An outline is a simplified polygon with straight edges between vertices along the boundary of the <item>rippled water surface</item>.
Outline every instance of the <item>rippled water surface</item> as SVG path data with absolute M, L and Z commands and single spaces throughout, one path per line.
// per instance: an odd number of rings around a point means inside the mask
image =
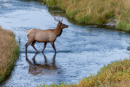
M 25 48 L 25 43 L 27 42 L 27 38 L 26 31 L 32 28 L 41 29 L 45 30 L 43 29 L 55 28 L 57 24 L 52 15 L 48 12 L 48 8 L 47 7 L 40 4 L 39 2 L 29 1 L 28 2 L 20 0 L 1 0 L 0 3 L 0 25 L 4 28 L 10 30 L 12 30 L 16 35 L 16 39 L 17 41 L 21 40 L 21 53 L 19 58 L 15 65 L 15 67 L 10 77 L 3 85 L 3 87 L 34 87 L 42 83 L 50 84 L 54 83 L 58 83 L 58 84 L 62 82 L 67 83 L 78 83 L 79 79 L 81 79 L 84 77 L 90 76 L 90 74 L 96 74 L 100 69 L 102 67 L 113 61 L 129 58 L 130 54 L 130 53 L 127 49 L 130 45 L 130 35 L 124 32 L 122 32 L 114 31 L 102 28 L 96 28 L 89 26 L 83 26 L 75 25 L 71 23 L 65 18 L 63 16 L 63 23 L 69 25 L 69 28 L 63 30 L 63 32 L 61 36 L 57 38 L 56 43 L 55 41 L 56 48 L 58 53 L 55 56 L 53 50 L 51 46 L 51 44 L 47 44 L 47 46 L 45 50 L 45 54 L 40 53 L 36 54 L 35 55 L 35 51 L 30 45 L 28 48 L 28 56 L 27 61 L 24 52 Z M 40 52 L 43 48 L 43 43 L 36 43 L 36 47 Z

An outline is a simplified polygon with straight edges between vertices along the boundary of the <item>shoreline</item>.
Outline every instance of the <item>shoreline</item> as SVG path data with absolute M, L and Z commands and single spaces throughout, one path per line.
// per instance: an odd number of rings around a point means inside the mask
M 0 84 L 1 86 L 3 82 L 7 80 L 10 75 L 12 70 L 13 70 L 15 63 L 19 57 L 20 51 L 20 49 L 17 42 L 16 42 L 14 33 L 11 31 L 3 29 L 0 27 L 0 35 L 1 33 L 0 38 L 1 39 L 0 43 L 2 43 L 0 47 L 0 54 L 1 52 L 0 59 L 0 63 L 1 61 L 0 66 L 0 71 L 1 69 L 0 74 Z
M 89 6 L 88 8 L 89 4 L 85 3 L 88 1 L 83 0 L 80 1 L 79 2 L 78 4 L 77 1 L 75 1 L 71 0 L 67 2 L 68 1 L 62 0 L 63 1 L 55 0 L 38 0 L 42 3 L 40 4 L 44 4 L 51 8 L 58 8 L 64 11 L 66 15 L 69 19 L 73 20 L 80 24 L 90 25 L 92 24 L 97 25 L 101 25 L 112 26 L 116 28 L 116 30 L 128 32 L 130 32 L 130 21 L 128 21 L 129 17 L 127 18 L 128 17 L 123 17 L 123 15 L 125 12 L 128 16 L 130 13 L 127 11 L 130 9 L 126 9 L 123 11 L 122 9 L 121 13 L 122 12 L 121 14 L 117 14 L 116 11 L 117 8 L 118 10 L 125 4 L 126 4 L 130 3 L 130 2 L 125 1 L 127 2 L 121 1 L 120 3 L 113 0 L 109 0 L 108 2 L 105 1 L 103 2 L 99 0 L 100 3 L 94 3 L 94 4 L 92 7 L 91 5 L 93 2 L 94 1 L 89 1 L 87 2 L 90 3 L 90 8 Z M 105 9 L 101 11 L 101 12 L 100 14 L 100 9 L 103 9 L 103 6 L 105 6 L 105 3 L 107 5 Z M 97 6 L 98 5 L 102 6 L 98 8 L 98 7 L 93 11 L 94 6 Z M 121 2 L 124 2 L 120 5 L 122 6 L 118 6 Z M 122 8 L 128 8 L 129 6 L 125 5 L 127 6 Z M 81 7 L 80 4 L 81 2 L 83 5 L 83 6 L 81 4 Z M 87 6 L 85 7 L 84 8 L 82 7 L 84 6 Z M 84 2 L 83 4 L 82 1 Z M 98 11 L 97 13 L 95 12 Z M 110 7 L 109 5 L 110 3 Z M 77 7 L 79 6 L 80 6 L 80 7 Z M 107 9 L 107 13 L 106 11 Z

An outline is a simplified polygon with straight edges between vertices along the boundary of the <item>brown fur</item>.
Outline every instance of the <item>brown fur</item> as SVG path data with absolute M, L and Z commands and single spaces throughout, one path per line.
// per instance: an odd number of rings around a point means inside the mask
M 56 51 L 54 43 L 57 37 L 61 35 L 62 33 L 62 29 L 64 28 L 68 28 L 68 26 L 64 24 L 60 21 L 58 22 L 60 23 L 58 23 L 56 28 L 54 29 L 40 30 L 42 29 L 29 29 L 31 30 L 27 31 L 28 41 L 25 45 L 25 53 L 27 53 L 27 48 L 30 43 L 33 43 L 31 44 L 32 46 L 36 51 L 37 52 L 38 52 L 34 45 L 35 45 L 36 42 L 44 42 L 44 47 L 42 51 L 43 53 L 45 48 L 46 48 L 46 44 L 49 42 L 50 42 L 56 54 Z
M 27 35 L 33 30 L 32 28 L 31 30 L 27 31 Z

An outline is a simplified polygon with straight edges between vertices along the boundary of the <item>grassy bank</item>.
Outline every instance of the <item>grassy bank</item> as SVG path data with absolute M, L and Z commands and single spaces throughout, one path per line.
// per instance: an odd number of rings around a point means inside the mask
M 41 87 L 130 87 L 130 59 L 128 59 L 121 61 L 117 61 L 107 65 L 108 66 L 105 66 L 102 68 L 101 69 L 98 73 L 97 75 L 91 75 L 90 77 L 84 78 L 81 80 L 80 80 L 78 84 L 65 84 L 63 83 L 59 85 L 57 84 L 49 85 L 51 86 L 44 85 L 38 86 Z
M 120 30 L 129 31 L 130 33 L 130 0 L 39 0 L 46 4 L 50 7 L 58 7 L 62 9 L 63 10 L 65 10 L 67 16 L 72 19 L 80 23 L 92 24 L 96 24 L 100 25 L 111 22 L 116 22 L 116 28 Z
M 0 84 L 9 76 L 16 60 L 18 58 L 20 51 L 19 47 L 16 42 L 15 39 L 15 34 L 14 36 L 13 32 L 7 30 L 3 30 L 0 26 Z

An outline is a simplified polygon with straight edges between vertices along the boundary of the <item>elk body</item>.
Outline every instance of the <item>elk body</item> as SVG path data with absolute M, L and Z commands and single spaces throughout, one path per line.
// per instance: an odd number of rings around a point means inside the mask
M 57 27 L 54 29 L 41 30 L 39 29 L 31 29 L 28 31 L 27 32 L 28 41 L 25 45 L 25 53 L 27 53 L 27 49 L 28 45 L 32 44 L 30 45 L 36 50 L 34 51 L 38 52 L 34 45 L 35 45 L 36 42 L 44 42 L 44 47 L 42 51 L 43 52 L 44 52 L 44 48 L 45 49 L 48 42 L 50 42 L 56 54 L 56 49 L 54 43 L 57 37 L 61 35 L 62 34 L 62 30 L 65 28 L 68 28 L 68 25 L 63 24 L 62 21 L 58 20 L 59 19 L 53 18 L 57 21 L 58 21 Z

